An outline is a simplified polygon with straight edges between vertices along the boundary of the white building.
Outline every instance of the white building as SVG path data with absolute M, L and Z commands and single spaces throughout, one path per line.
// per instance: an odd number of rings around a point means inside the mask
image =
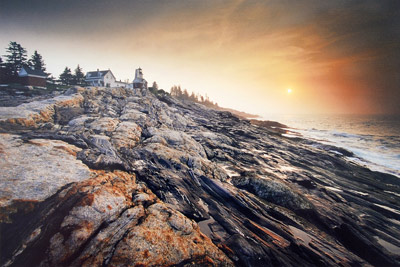
M 130 87 L 131 89 L 132 87 L 129 83 L 125 82 L 122 82 L 121 80 L 119 81 L 115 81 L 115 86 L 113 87 L 117 87 L 128 88 Z
M 105 70 L 99 71 L 99 69 L 96 71 L 87 72 L 85 79 L 85 80 L 89 86 L 95 86 L 116 87 L 129 87 L 128 83 L 123 82 L 121 81 L 117 81 L 111 70 Z
M 147 82 L 143 77 L 143 73 L 141 68 L 139 67 L 135 72 L 135 78 L 133 82 L 133 88 L 146 89 L 147 89 Z

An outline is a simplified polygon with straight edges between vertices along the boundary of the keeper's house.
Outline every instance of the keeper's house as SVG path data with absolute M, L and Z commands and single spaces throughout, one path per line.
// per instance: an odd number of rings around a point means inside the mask
M 96 71 L 87 72 L 85 79 L 86 83 L 90 86 L 113 87 L 129 87 L 127 83 L 121 81 L 117 81 L 111 70 L 104 70 L 100 71 L 99 69 Z
M 46 85 L 46 79 L 48 75 L 41 70 L 36 70 L 32 69 L 28 66 L 23 66 L 20 70 L 18 74 L 19 78 L 21 84 L 29 86 L 38 86 L 45 87 Z

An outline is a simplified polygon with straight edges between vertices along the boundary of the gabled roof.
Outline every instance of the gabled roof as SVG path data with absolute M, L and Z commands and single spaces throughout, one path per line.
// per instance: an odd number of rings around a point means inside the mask
M 95 71 L 87 72 L 86 77 L 89 78 L 100 78 L 106 74 L 106 72 L 107 74 L 109 70 L 104 70 L 100 71 Z
M 33 69 L 28 66 L 23 66 L 22 68 L 25 70 L 28 76 L 38 76 L 46 78 L 49 75 L 45 73 L 41 70 L 37 70 Z
M 111 71 L 112 70 L 103 70 L 101 71 L 91 71 L 86 73 L 86 79 L 99 79 L 106 75 L 109 71 L 114 78 L 115 78 L 115 77 Z

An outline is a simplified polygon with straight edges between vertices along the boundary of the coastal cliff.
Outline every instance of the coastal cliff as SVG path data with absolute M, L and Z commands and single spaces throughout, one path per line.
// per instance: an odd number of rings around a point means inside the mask
M 178 100 L 167 95 L 157 97 L 148 91 L 119 88 L 76 88 L 70 89 L 61 95 L 37 99 L 25 99 L 21 105 L 0 107 L 0 165 L 2 172 L 0 179 L 0 264 L 4 266 L 276 266 L 355 266 L 362 265 L 391 266 L 400 265 L 400 180 L 394 176 L 373 171 L 346 160 L 352 155 L 348 151 L 299 138 L 286 138 L 266 124 L 240 119 L 227 112 L 210 109 L 196 103 Z

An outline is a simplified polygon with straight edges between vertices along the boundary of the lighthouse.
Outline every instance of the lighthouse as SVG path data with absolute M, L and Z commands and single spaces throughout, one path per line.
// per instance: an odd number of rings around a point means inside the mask
M 147 89 L 147 82 L 143 77 L 143 73 L 141 68 L 139 67 L 135 72 L 135 79 L 133 81 L 133 88 L 143 89 Z

